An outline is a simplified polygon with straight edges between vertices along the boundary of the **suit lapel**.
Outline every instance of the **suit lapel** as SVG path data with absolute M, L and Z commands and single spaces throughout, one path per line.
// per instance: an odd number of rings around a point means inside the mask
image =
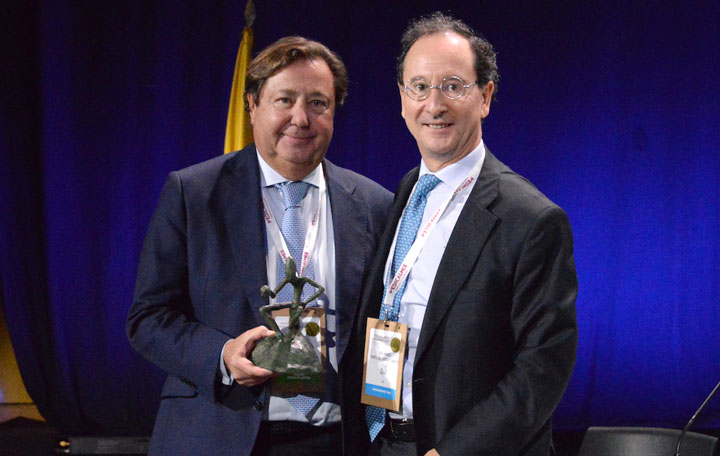
M 498 218 L 487 209 L 497 195 L 497 185 L 500 163 L 486 148 L 486 156 L 481 173 L 465 204 L 453 230 L 438 268 L 430 295 L 419 338 L 415 360 L 416 366 L 444 316 L 450 307 L 462 286 L 473 269 L 484 245 Z
M 386 227 L 379 244 L 377 252 L 373 252 L 374 259 L 372 268 L 369 275 L 366 289 L 364 293 L 359 315 L 362 320 L 368 317 L 378 318 L 384 289 L 384 271 L 387 258 L 392 254 L 390 250 L 394 236 L 405 206 L 419 174 L 419 168 L 415 168 L 408 173 L 399 184 L 395 196 L 395 200 L 387 221 Z M 357 335 L 364 341 L 365 333 Z M 364 321 L 360 321 L 360 327 L 365 328 Z
M 364 269 L 371 254 L 368 250 L 370 242 L 366 217 L 367 209 L 362 201 L 358 200 L 354 193 L 356 187 L 348 181 L 339 179 L 338 170 L 331 162 L 323 161 L 332 215 L 335 251 L 335 282 L 336 342 L 337 358 L 339 363 L 347 346 L 352 324 L 352 320 L 356 310 L 355 304 L 360 296 Z
M 223 220 L 236 266 L 238 282 L 243 290 L 253 310 L 258 324 L 262 324 L 259 314 L 259 308 L 267 303 L 266 299 L 261 297 L 259 290 L 262 285 L 267 283 L 265 234 L 262 216 L 262 207 L 259 166 L 255 153 L 255 146 L 251 144 L 226 162 L 218 182 L 215 195 L 218 213 Z

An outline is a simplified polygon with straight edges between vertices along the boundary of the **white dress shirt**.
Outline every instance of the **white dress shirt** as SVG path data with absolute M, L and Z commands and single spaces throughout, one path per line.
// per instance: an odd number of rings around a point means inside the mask
M 392 419 L 413 418 L 412 393 L 412 378 L 415 358 L 420 332 L 428 301 L 439 265 L 457 220 L 479 175 L 479 170 L 474 182 L 456 195 L 446 209 L 429 236 L 425 245 L 409 273 L 405 290 L 401 299 L 398 321 L 408 325 L 408 347 L 403 369 L 402 400 L 402 407 L 399 413 L 389 412 Z M 480 170 L 485 157 L 485 150 L 483 141 L 469 154 L 457 162 L 447 166 L 434 173 L 429 170 L 422 160 L 419 175 L 433 174 L 442 181 L 429 193 L 420 226 L 424 226 L 437 209 L 445 202 L 468 176 L 475 165 L 479 163 Z M 386 282 L 393 258 L 392 251 L 386 261 L 385 272 Z M 396 239 L 400 223 L 395 232 Z
M 317 239 L 311 257 L 314 269 L 314 280 L 325 288 L 325 292 L 317 299 L 317 306 L 323 306 L 326 312 L 326 339 L 327 358 L 331 364 L 327 367 L 337 373 L 337 356 L 335 340 L 336 327 L 335 310 L 335 259 L 334 234 L 329 196 L 326 191 L 327 209 L 320 221 Z M 309 421 L 291 404 L 283 398 L 275 396 L 265 397 L 266 406 L 263 415 L 263 420 L 282 421 L 286 420 L 308 422 L 314 425 L 324 425 L 341 422 L 340 405 L 324 400 Z M 257 153 L 260 168 L 261 186 L 263 196 L 278 226 L 282 226 L 282 221 L 285 209 L 285 201 L 281 191 L 273 186 L 289 181 L 278 173 Z M 310 184 L 306 194 L 301 202 L 301 220 L 309 227 L 313 213 L 319 205 L 319 187 L 323 177 L 321 164 L 302 180 Z M 274 243 L 266 225 L 265 239 L 266 243 L 266 264 L 268 283 L 272 290 L 277 283 L 277 258 L 279 258 L 279 249 Z M 230 385 L 233 380 L 226 372 L 221 353 L 221 369 L 223 373 L 223 384 Z M 258 291 L 262 284 L 258 284 Z

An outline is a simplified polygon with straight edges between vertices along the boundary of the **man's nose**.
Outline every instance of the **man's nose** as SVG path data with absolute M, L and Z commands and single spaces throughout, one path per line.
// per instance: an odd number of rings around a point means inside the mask
M 309 122 L 307 112 L 307 106 L 301 102 L 297 102 L 293 107 L 291 112 L 292 116 L 291 120 L 292 124 L 301 127 L 305 127 L 309 125 Z
M 436 118 L 442 116 L 447 110 L 447 105 L 448 99 L 444 95 L 439 88 L 433 88 L 430 92 L 426 100 L 426 111 Z

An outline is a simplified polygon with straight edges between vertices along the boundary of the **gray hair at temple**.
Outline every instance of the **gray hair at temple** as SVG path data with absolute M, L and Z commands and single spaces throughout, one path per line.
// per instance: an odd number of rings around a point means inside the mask
M 493 101 L 498 90 L 499 75 L 496 60 L 496 53 L 492 45 L 483 37 L 462 21 L 438 11 L 430 15 L 424 16 L 411 22 L 403 34 L 401 41 L 401 53 L 397 60 L 397 72 L 396 76 L 398 85 L 404 85 L 403 77 L 404 61 L 412 45 L 423 36 L 450 31 L 458 34 L 468 39 L 475 58 L 474 66 L 479 87 L 483 87 L 488 82 L 492 80 L 494 84 Z

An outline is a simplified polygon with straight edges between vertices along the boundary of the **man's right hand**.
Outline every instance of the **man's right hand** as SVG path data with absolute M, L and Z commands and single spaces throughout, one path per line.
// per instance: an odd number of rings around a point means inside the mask
M 248 387 L 255 386 L 265 382 L 274 375 L 272 371 L 255 366 L 248 357 L 254 348 L 257 341 L 263 338 L 271 336 L 275 334 L 275 332 L 263 326 L 258 326 L 243 333 L 236 338 L 228 342 L 223 352 L 223 360 L 227 369 L 238 384 Z

